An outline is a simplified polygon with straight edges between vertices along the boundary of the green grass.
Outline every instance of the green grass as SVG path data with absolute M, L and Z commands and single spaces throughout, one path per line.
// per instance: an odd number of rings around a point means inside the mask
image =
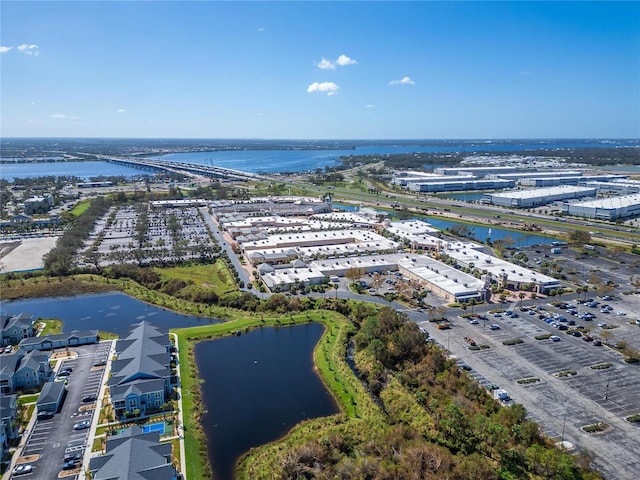
M 338 313 L 329 311 L 310 311 L 293 315 L 258 318 L 239 313 L 230 321 L 224 323 L 172 330 L 178 337 L 182 391 L 183 415 L 185 426 L 186 474 L 188 478 L 210 478 L 211 474 L 206 457 L 207 449 L 206 438 L 200 424 L 200 418 L 204 411 L 199 386 L 201 381 L 198 376 L 193 348 L 198 341 L 219 338 L 230 335 L 237 331 L 247 332 L 252 329 L 264 327 L 287 326 L 311 322 L 321 322 L 325 327 L 325 331 L 314 352 L 314 362 L 323 381 L 336 400 L 343 413 L 338 417 L 357 418 L 375 418 L 379 413 L 379 409 L 371 399 L 361 383 L 355 376 L 346 363 L 345 356 L 348 334 L 354 327 Z M 305 422 L 293 428 L 294 436 L 305 435 L 311 431 L 315 431 L 325 419 L 317 419 Z M 272 444 L 260 448 L 269 449 Z
M 232 292 L 237 290 L 234 280 L 223 260 L 218 259 L 215 264 L 199 265 L 201 264 L 166 268 L 156 268 L 155 270 L 161 277 L 163 281 L 178 279 L 186 281 L 192 281 L 194 286 L 201 287 L 210 288 L 214 290 L 216 294 L 221 295 Z
M 611 363 L 602 363 L 600 364 L 592 365 L 590 368 L 594 370 L 601 370 L 610 368 L 614 365 Z
M 627 421 L 633 423 L 640 422 L 640 413 L 638 414 L 634 414 L 629 416 L 624 419 Z
M 522 339 L 517 338 L 513 339 L 510 339 L 502 341 L 503 345 L 510 346 L 519 344 L 524 343 Z
M 91 200 L 86 200 L 80 202 L 74 206 L 74 207 L 69 213 L 74 216 L 77 217 L 81 216 L 85 211 L 87 211 L 91 204 Z
M 596 424 L 589 425 L 582 427 L 582 430 L 588 433 L 596 433 L 601 432 L 609 428 L 609 425 L 603 422 L 600 422 Z
M 541 334 L 534 337 L 537 340 L 544 340 L 549 339 L 552 335 L 549 333 L 545 333 L 547 334 Z
M 568 377 L 577 375 L 577 371 L 575 370 L 565 370 L 567 371 L 562 371 L 555 374 L 555 376 L 560 378 L 564 377 Z
M 23 405 L 36 402 L 39 396 L 39 392 L 38 394 L 34 394 L 22 395 L 18 397 L 17 402 L 18 405 Z
M 524 385 L 531 384 L 540 382 L 540 378 L 526 378 L 524 379 L 520 379 L 515 382 L 518 384 Z
M 46 319 L 41 321 L 45 322 L 45 326 L 41 334 L 41 336 L 49 335 L 53 335 L 62 333 L 63 327 L 63 321 L 59 319 Z

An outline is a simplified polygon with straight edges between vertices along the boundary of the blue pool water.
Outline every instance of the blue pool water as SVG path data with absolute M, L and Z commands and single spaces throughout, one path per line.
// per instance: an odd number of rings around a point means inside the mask
M 143 433 L 159 432 L 162 436 L 165 432 L 165 424 L 166 423 L 162 422 L 160 423 L 156 423 L 142 426 Z

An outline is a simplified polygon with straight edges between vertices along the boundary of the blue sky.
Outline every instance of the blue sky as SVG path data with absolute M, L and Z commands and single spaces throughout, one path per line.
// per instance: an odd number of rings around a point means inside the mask
M 117 2 L 28 2 L 3 0 L 0 6 L 1 136 L 228 138 L 384 138 L 489 138 L 640 137 L 640 2 L 268 2 Z

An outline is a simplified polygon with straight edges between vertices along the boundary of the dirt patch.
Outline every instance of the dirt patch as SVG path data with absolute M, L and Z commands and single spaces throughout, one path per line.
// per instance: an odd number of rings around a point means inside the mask
M 68 360 L 75 359 L 79 356 L 76 352 L 68 352 L 64 351 L 66 352 L 57 352 L 52 354 L 51 359 L 55 360 L 60 359 Z
M 19 457 L 16 461 L 16 464 L 20 464 L 31 463 L 36 461 L 39 459 L 40 455 L 36 454 L 34 455 L 23 456 Z
M 71 476 L 75 476 L 79 474 L 81 471 L 81 465 L 80 467 L 70 470 L 66 470 L 60 471 L 59 475 L 58 473 L 58 478 L 63 478 Z

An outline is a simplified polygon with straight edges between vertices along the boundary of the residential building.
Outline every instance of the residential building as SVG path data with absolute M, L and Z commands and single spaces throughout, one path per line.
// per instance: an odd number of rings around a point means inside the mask
M 173 386 L 171 376 L 171 363 L 176 360 L 170 353 L 172 348 L 167 331 L 156 327 L 148 322 L 144 321 L 134 325 L 127 337 L 116 342 L 116 349 L 117 359 L 111 363 L 111 377 L 108 383 L 110 389 L 111 401 L 117 416 L 144 416 L 150 411 L 160 410 L 165 403 L 169 401 Z
M 31 391 L 38 390 L 50 377 L 52 372 L 49 363 L 49 355 L 38 351 L 26 351 L 23 349 L 19 348 L 10 355 L 5 354 L 1 357 L 0 368 L 0 392 L 5 393 L 15 392 L 18 390 Z
M 118 435 L 107 437 L 105 454 L 90 459 L 89 470 L 93 480 L 178 480 L 183 477 L 176 469 L 172 463 L 172 446 L 171 442 L 160 443 L 160 434 L 156 432 L 144 433 L 140 425 L 128 428 Z
M 0 334 L 0 346 L 16 345 L 23 339 L 35 336 L 35 332 L 33 316 L 23 313 L 16 315 L 6 313 L 2 313 L 0 316 L 0 325 L 1 329 Z
M 54 203 L 53 196 L 50 194 L 46 194 L 41 196 L 35 196 L 25 200 L 24 203 L 24 209 L 25 213 L 29 215 L 34 214 L 43 214 L 48 212 L 52 208 Z
M 14 440 L 18 438 L 17 405 L 17 396 L 14 394 L 8 395 L 0 395 L 0 459 L 4 458 Z
M 19 346 L 26 351 L 37 350 L 51 350 L 59 348 L 64 348 L 97 343 L 99 339 L 98 334 L 98 330 L 86 330 L 82 331 L 74 330 L 68 333 L 25 338 L 21 340 Z

